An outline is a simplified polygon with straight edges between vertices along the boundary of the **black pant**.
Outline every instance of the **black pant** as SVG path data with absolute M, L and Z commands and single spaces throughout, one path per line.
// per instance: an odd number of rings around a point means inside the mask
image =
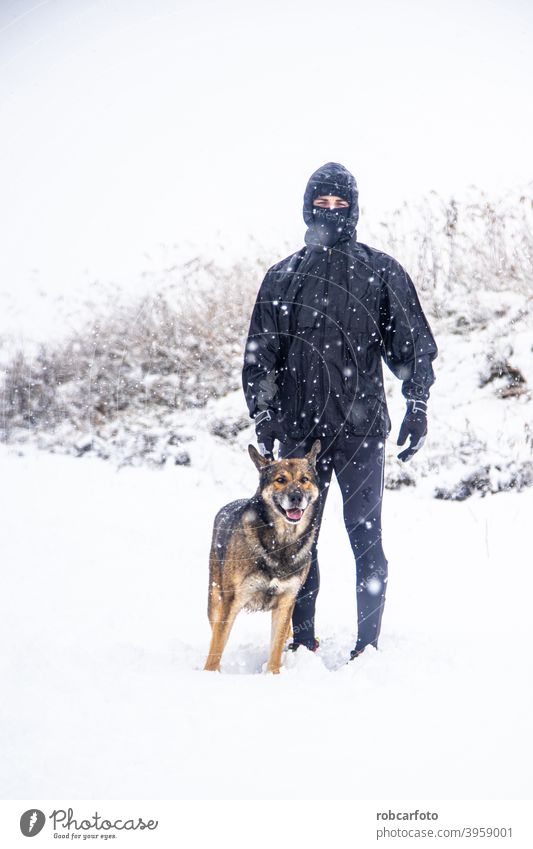
M 347 435 L 341 430 L 336 436 L 321 436 L 321 451 L 317 458 L 317 470 L 321 494 L 321 503 L 319 513 L 319 530 L 312 551 L 312 562 L 308 577 L 297 598 L 292 621 L 295 642 L 312 647 L 314 642 L 315 603 L 319 588 L 319 570 L 317 552 L 318 535 L 333 469 L 342 491 L 344 520 L 355 559 L 357 590 L 357 617 L 358 631 L 356 649 L 371 644 L 377 646 L 385 600 L 388 566 L 381 542 L 381 510 L 384 476 L 385 442 L 384 437 Z M 278 459 L 304 456 L 309 450 L 316 437 L 310 436 L 303 440 L 287 440 L 279 446 Z

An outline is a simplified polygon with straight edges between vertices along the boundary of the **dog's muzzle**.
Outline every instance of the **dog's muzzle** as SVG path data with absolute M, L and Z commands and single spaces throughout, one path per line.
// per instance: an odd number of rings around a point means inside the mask
M 291 523 L 296 523 L 300 521 L 304 512 L 308 505 L 308 499 L 300 489 L 296 489 L 284 494 L 278 505 L 285 518 Z

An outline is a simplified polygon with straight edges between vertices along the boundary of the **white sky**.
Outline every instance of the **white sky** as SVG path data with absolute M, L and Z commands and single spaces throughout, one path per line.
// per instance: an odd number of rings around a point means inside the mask
M 234 252 L 245 251 L 250 233 L 266 244 L 289 238 L 297 250 L 303 243 L 302 196 L 309 174 L 326 160 L 340 161 L 357 176 L 362 213 L 358 234 L 364 240 L 365 222 L 433 188 L 448 194 L 460 194 L 471 182 L 491 191 L 522 185 L 532 179 L 531 8 L 527 2 L 336 0 L 331 4 L 309 0 L 235 1 L 189 0 L 3 0 L 0 6 L 0 101 L 2 128 L 0 143 L 0 225 L 3 237 L 0 258 L 0 292 L 30 292 L 37 280 L 44 291 L 62 292 L 80 281 L 131 277 L 149 264 L 144 254 L 164 256 L 164 247 L 193 241 L 209 248 L 223 236 Z

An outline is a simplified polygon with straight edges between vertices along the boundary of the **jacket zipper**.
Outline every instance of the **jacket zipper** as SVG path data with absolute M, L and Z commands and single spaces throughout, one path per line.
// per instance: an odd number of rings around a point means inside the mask
M 325 279 L 325 303 L 323 304 L 322 317 L 322 342 L 321 349 L 324 356 L 325 356 L 325 330 L 326 318 L 324 314 L 326 311 L 329 292 L 329 268 L 332 248 L 330 247 L 328 251 Z M 320 378 L 321 398 L 323 401 L 323 411 L 326 407 L 324 373 L 324 363 L 322 363 L 320 369 Z M 325 425 L 326 421 L 323 421 L 323 425 Z

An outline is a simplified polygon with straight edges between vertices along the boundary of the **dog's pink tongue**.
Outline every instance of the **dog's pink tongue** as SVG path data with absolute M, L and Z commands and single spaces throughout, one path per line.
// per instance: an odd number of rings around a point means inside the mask
M 300 509 L 296 508 L 287 511 L 287 516 L 291 519 L 295 520 L 299 520 L 301 518 L 303 511 Z

